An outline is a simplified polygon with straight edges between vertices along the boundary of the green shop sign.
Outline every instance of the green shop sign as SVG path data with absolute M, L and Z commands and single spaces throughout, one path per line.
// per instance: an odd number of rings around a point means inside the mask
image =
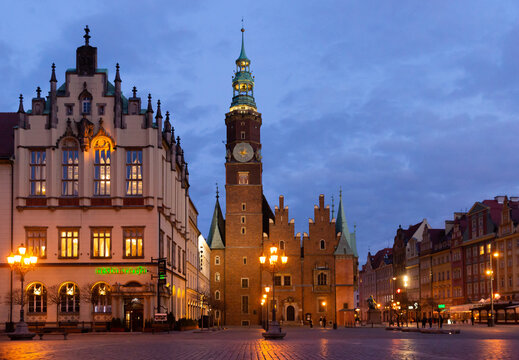
M 142 275 L 147 273 L 147 269 L 141 266 L 137 266 L 139 267 L 100 267 L 95 269 L 96 274 L 103 275 L 115 274 L 134 275 Z
M 440 309 L 445 309 L 446 305 L 444 304 L 439 304 L 438 307 Z

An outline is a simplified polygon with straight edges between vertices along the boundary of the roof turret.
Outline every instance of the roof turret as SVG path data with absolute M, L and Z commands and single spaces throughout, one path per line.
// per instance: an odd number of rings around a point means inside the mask
M 356 244 L 356 232 L 350 233 L 346 219 L 342 198 L 342 190 L 340 190 L 340 198 L 339 207 L 337 212 L 336 229 L 336 234 L 341 233 L 341 239 L 338 246 L 337 250 L 339 250 L 339 246 L 345 247 L 344 243 L 341 245 L 342 240 L 343 236 L 347 242 L 347 244 L 354 256 L 358 256 Z

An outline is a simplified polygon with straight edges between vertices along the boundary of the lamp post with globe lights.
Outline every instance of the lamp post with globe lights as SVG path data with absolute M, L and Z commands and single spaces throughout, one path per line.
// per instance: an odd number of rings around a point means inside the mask
M 261 266 L 265 265 L 267 271 L 271 272 L 272 278 L 272 299 L 275 300 L 275 275 L 278 270 L 287 263 L 288 257 L 284 255 L 278 256 L 278 248 L 275 246 L 271 246 L 269 250 L 270 252 L 270 256 L 261 255 L 259 258 Z M 272 306 L 272 321 L 268 326 L 268 330 L 262 334 L 265 339 L 282 339 L 286 334 L 281 331 L 281 327 L 276 320 L 276 306 L 274 303 Z
M 27 252 L 27 248 L 23 244 L 18 247 L 16 254 L 11 253 L 7 258 L 9 264 L 12 270 L 20 274 L 21 284 L 21 298 L 20 321 L 16 324 L 15 332 L 7 334 L 12 340 L 30 340 L 37 334 L 29 332 L 28 327 L 24 320 L 24 277 L 27 272 L 34 269 L 38 258 Z
M 490 278 L 490 287 L 491 291 L 490 302 L 491 303 L 490 318 L 488 321 L 488 325 L 489 327 L 493 327 L 495 323 L 494 320 L 494 293 L 493 289 L 494 273 L 493 269 L 492 258 L 495 257 L 495 258 L 499 257 L 499 253 L 497 252 L 493 252 L 495 253 L 490 254 L 490 269 L 487 270 L 486 273 Z

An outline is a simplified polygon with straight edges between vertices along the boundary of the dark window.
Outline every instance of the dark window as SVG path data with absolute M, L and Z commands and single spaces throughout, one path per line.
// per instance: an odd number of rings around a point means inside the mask
M 274 285 L 277 286 L 281 286 L 282 283 L 281 276 L 276 275 L 274 278 Z
M 283 279 L 283 285 L 286 286 L 291 286 L 291 276 L 289 275 L 285 275 Z
M 47 252 L 46 244 L 47 240 L 47 228 L 27 228 L 26 231 L 26 241 L 27 251 L 40 258 L 46 258 Z
M 80 300 L 78 287 L 72 283 L 66 283 L 61 286 L 59 293 L 60 301 L 60 313 L 79 313 Z
M 77 143 L 73 140 L 69 140 L 64 144 L 62 151 L 62 195 L 67 196 L 78 196 L 79 180 L 79 153 Z
M 47 291 L 43 284 L 39 283 L 34 283 L 29 287 L 27 291 L 28 305 L 28 313 L 47 313 Z

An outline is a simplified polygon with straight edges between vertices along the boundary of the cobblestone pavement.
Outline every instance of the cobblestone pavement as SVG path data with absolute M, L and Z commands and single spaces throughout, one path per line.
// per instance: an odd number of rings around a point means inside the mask
M 6 336 L 0 334 L 0 359 L 15 359 L 19 360 L 40 359 L 71 359 L 75 360 L 120 359 L 217 359 L 222 360 L 255 359 L 296 359 L 300 360 L 313 359 L 490 359 L 519 359 L 519 326 L 502 326 L 493 328 L 462 326 L 460 335 L 423 334 L 388 331 L 382 328 L 330 329 L 286 328 L 287 335 L 284 340 L 272 341 L 262 340 L 261 329 L 232 328 L 221 331 L 207 333 L 177 332 L 169 334 L 123 333 L 71 334 L 65 342 L 61 336 L 44 336 L 44 340 L 36 340 L 21 342 L 10 341 Z

